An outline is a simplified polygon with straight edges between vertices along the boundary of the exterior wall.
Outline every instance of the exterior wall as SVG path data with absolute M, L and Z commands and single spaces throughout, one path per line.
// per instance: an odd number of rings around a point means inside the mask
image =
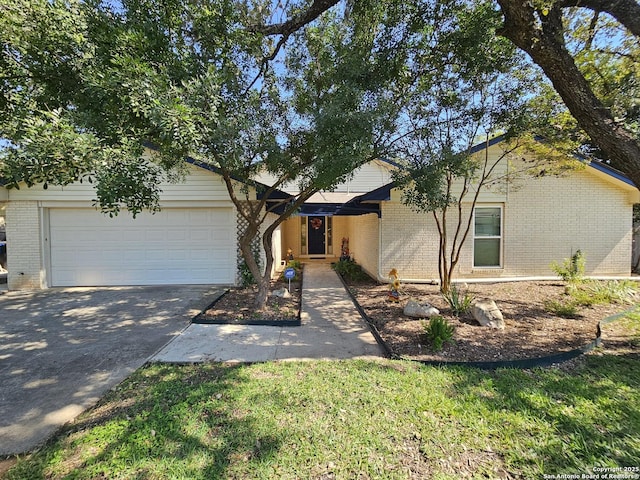
M 284 256 L 290 247 L 296 260 L 301 256 L 300 236 L 300 218 L 295 216 L 286 220 L 281 226 L 281 231 L 282 251 Z
M 345 193 L 365 193 L 387 184 L 391 182 L 391 172 L 396 168 L 386 162 L 378 160 L 374 160 L 355 170 L 348 180 L 338 185 L 331 191 Z M 276 177 L 267 173 L 259 174 L 255 179 L 256 181 L 267 185 L 273 185 L 277 179 Z M 298 183 L 294 182 L 290 182 L 281 186 L 279 189 L 288 193 L 299 193 Z
M 281 270 L 280 266 L 286 252 L 283 253 L 282 248 L 282 224 L 275 229 L 272 235 L 272 239 L 271 246 L 274 260 L 271 271 L 271 276 L 273 277 Z M 278 218 L 277 215 L 271 213 L 267 215 L 266 221 L 263 224 L 261 230 L 261 234 L 264 234 L 265 230 Z M 260 248 L 262 265 L 266 265 L 266 255 L 262 247 Z
M 341 217 L 348 220 L 349 224 L 350 253 L 353 259 L 372 277 L 376 278 L 378 270 L 379 248 L 379 220 L 377 214 L 368 214 L 366 215 L 347 217 Z
M 431 214 L 413 212 L 407 207 L 400 203 L 400 197 L 396 191 L 392 191 L 393 195 L 391 202 L 382 202 L 381 206 L 382 214 L 380 221 L 380 247 L 378 280 L 386 280 L 387 274 L 391 269 L 396 268 L 402 280 L 430 280 L 438 278 L 438 250 L 439 240 L 436 226 Z
M 561 261 L 580 249 L 586 257 L 586 273 L 590 275 L 629 275 L 631 267 L 632 229 L 632 205 L 628 193 L 593 175 L 586 170 L 581 170 L 564 177 L 548 177 L 532 180 L 518 190 L 510 194 L 504 215 L 505 259 L 505 274 L 550 274 L 549 264 L 553 261 Z
M 8 289 L 40 289 L 43 282 L 43 270 L 40 227 L 41 223 L 40 209 L 37 201 L 15 201 L 8 204 L 6 210 L 6 229 L 8 252 L 7 264 L 9 273 L 8 278 Z
M 77 207 L 92 207 L 96 196 L 93 186 L 85 182 L 72 184 L 64 187 L 50 185 L 46 190 L 38 185 L 28 188 L 6 190 L 0 187 L 7 197 L 6 210 L 8 288 L 13 290 L 41 288 L 47 284 L 45 276 L 46 268 L 41 242 L 43 238 L 42 228 L 49 228 L 44 225 L 46 209 L 50 207 L 72 206 Z M 183 181 L 175 183 L 167 182 L 161 185 L 160 203 L 162 207 L 181 207 L 232 206 L 226 187 L 221 177 L 217 174 L 189 164 L 187 174 Z
M 391 173 L 394 167 L 385 162 L 375 160 L 368 163 L 353 172 L 352 176 L 345 182 L 337 186 L 334 191 L 338 192 L 355 193 L 365 193 L 392 182 Z
M 473 268 L 473 225 L 463 248 L 455 276 L 461 279 L 538 276 L 551 277 L 555 275 L 550 266 L 553 261 L 560 262 L 580 249 L 586 257 L 586 274 L 594 276 L 629 276 L 631 271 L 632 219 L 632 197 L 627 190 L 619 188 L 585 169 L 560 177 L 531 178 L 516 188 L 510 188 L 504 194 L 504 202 L 496 202 L 498 196 L 485 195 L 476 206 L 503 206 L 502 268 Z M 397 268 L 402 279 L 430 281 L 438 278 L 438 257 L 439 239 L 436 226 L 431 214 L 415 213 L 400 203 L 400 194 L 393 190 L 391 201 L 382 203 L 380 272 L 383 276 L 390 268 Z M 450 235 L 456 218 L 455 212 L 451 212 Z M 465 210 L 465 214 L 470 213 L 470 203 Z
M 339 259 L 341 255 L 341 250 L 343 238 L 349 239 L 351 252 L 353 252 L 353 247 L 351 244 L 351 237 L 355 236 L 351 226 L 351 220 L 355 217 L 339 216 L 333 216 L 333 256 L 337 259 Z
M 229 196 L 225 184 L 219 175 L 191 165 L 188 168 L 188 173 L 183 181 L 176 183 L 165 182 L 161 186 L 162 191 L 160 196 L 161 202 L 166 203 L 176 201 L 218 202 L 222 201 L 229 202 Z M 63 187 L 50 184 L 45 191 L 40 184 L 29 188 L 14 189 L 8 190 L 9 201 L 31 200 L 50 201 L 59 201 L 92 202 L 96 197 L 94 187 L 86 182 L 76 183 Z

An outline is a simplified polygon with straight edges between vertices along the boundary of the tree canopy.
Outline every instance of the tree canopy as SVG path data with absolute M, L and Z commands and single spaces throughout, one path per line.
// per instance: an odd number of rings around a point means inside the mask
M 640 4 L 634 0 L 537 0 L 532 2 L 527 0 L 495 0 L 495 10 L 501 15 L 501 28 L 495 33 L 504 37 L 529 55 L 532 61 L 540 67 L 580 127 L 599 151 L 600 157 L 625 174 L 640 188 L 640 138 L 637 125 L 637 97 L 634 92 L 638 83 L 638 64 L 637 47 L 640 36 Z M 593 38 L 585 44 L 589 47 L 582 52 L 573 48 L 572 40 L 583 23 L 570 21 L 577 12 L 584 17 L 590 14 L 592 19 L 588 23 L 594 33 L 596 25 L 603 35 L 609 37 L 607 44 L 616 46 L 608 58 L 619 57 L 611 71 L 622 67 L 629 80 L 618 86 L 633 89 L 624 93 L 616 89 L 602 91 L 592 71 L 599 64 L 593 55 L 583 55 L 584 51 L 604 54 L 608 47 L 599 52 Z M 312 20 L 325 11 L 339 4 L 339 0 L 316 0 L 301 14 L 296 15 L 285 21 L 268 25 L 260 25 L 257 29 L 271 35 L 281 34 Z M 627 111 L 633 115 L 621 117 L 613 106 L 612 96 L 623 102 L 626 96 L 633 103 Z
M 317 190 L 330 190 L 363 163 L 378 156 L 395 156 L 430 164 L 429 151 L 443 153 L 466 149 L 477 133 L 501 131 L 509 135 L 542 123 L 550 136 L 565 137 L 567 123 L 553 102 L 531 102 L 540 92 L 535 72 L 514 47 L 525 50 L 546 76 L 601 156 L 640 185 L 640 143 L 638 133 L 638 46 L 637 4 L 632 0 L 587 2 L 502 0 L 482 2 L 463 0 L 400 2 L 318 0 L 281 3 L 247 0 L 5 0 L 0 8 L 0 167 L 4 185 L 17 188 L 21 182 L 66 185 L 78 180 L 96 184 L 96 205 L 112 216 L 123 207 L 135 215 L 144 209 L 158 209 L 161 181 L 182 178 L 187 154 L 216 167 L 224 178 L 232 201 L 249 225 L 239 243 L 248 266 L 263 288 L 270 274 L 270 238 L 276 227 Z M 269 217 L 268 194 L 291 180 L 299 185 L 300 195 L 283 203 L 276 218 Z M 262 188 L 250 181 L 259 172 L 270 173 L 276 181 L 251 203 L 250 188 Z M 252 254 L 251 243 L 261 234 L 268 262 L 262 272 Z M 589 28 L 584 28 L 585 8 L 590 14 Z M 145 146 L 153 146 L 153 155 L 145 155 Z M 245 188 L 237 189 L 237 179 L 245 180 Z

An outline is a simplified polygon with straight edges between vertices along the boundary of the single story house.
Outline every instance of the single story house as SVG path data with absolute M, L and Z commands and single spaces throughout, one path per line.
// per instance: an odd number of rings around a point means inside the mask
M 556 278 L 550 266 L 581 250 L 586 258 L 586 274 L 595 277 L 627 277 L 631 276 L 633 227 L 632 212 L 634 203 L 640 203 L 640 193 L 633 183 L 621 173 L 602 163 L 593 162 L 563 175 L 527 176 L 499 182 L 481 191 L 473 213 L 470 203 L 465 205 L 466 213 L 472 213 L 471 229 L 455 272 L 455 280 L 479 281 L 534 278 L 547 279 Z M 296 257 L 337 259 L 344 248 L 368 274 L 382 282 L 388 281 L 388 272 L 395 268 L 404 282 L 437 282 L 439 237 L 436 224 L 431 213 L 415 213 L 401 202 L 402 193 L 391 181 L 391 171 L 398 166 L 390 162 L 376 161 L 366 165 L 356 172 L 351 180 L 330 193 L 316 194 L 300 213 L 283 224 L 281 251 L 291 249 Z M 505 143 L 499 137 L 473 148 L 474 153 L 501 160 L 497 170 L 503 173 L 521 170 L 517 164 L 527 161 L 519 156 L 504 156 Z M 449 226 L 449 245 L 453 239 L 453 227 Z M 454 208 L 448 218 L 456 217 Z
M 238 235 L 243 223 L 229 197 L 221 176 L 215 171 L 190 160 L 189 172 L 183 183 L 162 185 L 161 211 L 155 214 L 142 213 L 134 219 L 124 211 L 112 219 L 93 208 L 95 195 L 91 185 L 78 183 L 63 187 L 8 189 L 0 186 L 0 205 L 6 218 L 8 285 L 11 290 L 65 286 L 103 286 L 173 284 L 237 284 L 239 258 Z M 640 203 L 640 193 L 630 180 L 604 164 L 593 163 L 568 175 L 524 179 L 518 186 L 506 184 L 482 192 L 475 208 L 472 228 L 456 271 L 456 278 L 465 280 L 552 277 L 551 262 L 570 257 L 579 248 L 586 256 L 587 274 L 595 276 L 629 276 L 631 271 L 633 203 Z M 283 265 L 289 249 L 296 258 L 310 261 L 314 259 L 337 260 L 346 250 L 372 276 L 386 282 L 389 270 L 396 268 L 404 282 L 430 282 L 438 279 L 438 233 L 431 214 L 413 212 L 401 202 L 401 192 L 393 186 L 391 174 L 398 165 L 378 159 L 360 168 L 351 178 L 334 191 L 318 193 L 294 216 L 284 222 L 273 237 L 276 265 Z M 500 142 L 492 142 L 489 154 L 498 154 Z M 249 194 L 258 195 L 252 186 Z

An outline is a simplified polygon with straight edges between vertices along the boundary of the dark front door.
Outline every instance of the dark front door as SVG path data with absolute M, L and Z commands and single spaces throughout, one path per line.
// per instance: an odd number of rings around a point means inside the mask
M 325 255 L 325 241 L 326 217 L 322 216 L 310 216 L 308 219 L 308 251 L 309 255 Z

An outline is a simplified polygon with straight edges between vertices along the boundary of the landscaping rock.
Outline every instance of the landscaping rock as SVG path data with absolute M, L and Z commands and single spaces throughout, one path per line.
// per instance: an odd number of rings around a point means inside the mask
M 474 318 L 483 326 L 487 326 L 493 328 L 504 329 L 505 327 L 503 316 L 501 312 L 494 301 L 490 299 L 479 299 L 473 305 L 472 310 Z
M 407 303 L 404 308 L 404 315 L 414 318 L 429 318 L 436 315 L 439 315 L 439 310 L 428 303 L 421 304 L 416 299 L 410 299 Z
M 291 295 L 287 288 L 283 287 L 283 288 L 276 290 L 275 290 L 270 294 L 273 296 L 281 298 L 291 298 Z

